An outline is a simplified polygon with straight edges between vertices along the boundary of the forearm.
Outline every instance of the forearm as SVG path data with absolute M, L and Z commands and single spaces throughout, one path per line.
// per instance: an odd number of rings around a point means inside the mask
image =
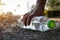
M 37 0 L 35 8 L 31 11 L 33 13 L 37 16 L 43 16 L 44 14 L 44 9 L 46 1 L 47 0 Z
M 47 0 L 37 0 L 37 2 L 35 8 L 33 8 L 30 12 L 31 14 L 35 14 L 35 16 L 43 16 L 44 14 L 44 9 L 46 1 Z
M 46 1 L 47 0 L 37 0 L 37 5 L 36 3 L 38 14 L 40 15 L 44 15 L 44 9 Z

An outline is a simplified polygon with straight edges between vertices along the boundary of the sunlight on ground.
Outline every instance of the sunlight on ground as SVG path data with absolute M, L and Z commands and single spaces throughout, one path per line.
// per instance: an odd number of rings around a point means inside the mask
M 5 12 L 10 12 L 10 11 L 15 15 L 22 15 L 26 13 L 32 9 L 30 8 L 34 5 L 36 5 L 36 0 L 0 0 L 0 13 Z

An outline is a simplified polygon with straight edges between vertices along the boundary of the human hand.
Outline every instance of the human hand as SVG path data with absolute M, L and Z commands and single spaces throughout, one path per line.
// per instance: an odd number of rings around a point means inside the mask
M 35 15 L 34 14 L 26 13 L 23 17 L 23 19 L 22 20 L 25 26 L 30 25 L 30 23 L 32 19 Z

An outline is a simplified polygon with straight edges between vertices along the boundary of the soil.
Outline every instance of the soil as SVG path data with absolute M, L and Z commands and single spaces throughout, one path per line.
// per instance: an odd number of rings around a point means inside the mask
M 37 31 L 28 29 L 23 29 L 18 26 L 10 28 L 12 31 L 5 31 L 5 29 L 0 31 L 0 40 L 60 40 L 60 28 L 55 29 L 46 31 L 45 32 L 41 32 L 36 30 Z M 7 28 L 6 27 L 6 29 L 7 29 Z

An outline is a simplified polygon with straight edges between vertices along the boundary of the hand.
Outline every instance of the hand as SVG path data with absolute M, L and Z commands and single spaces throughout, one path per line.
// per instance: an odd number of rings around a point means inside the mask
M 31 15 L 31 13 L 27 13 L 24 15 L 22 20 L 25 26 L 30 25 L 30 23 L 32 19 L 34 16 L 34 14 Z
M 46 0 L 37 0 L 37 4 L 33 10 L 31 12 L 27 13 L 24 15 L 22 20 L 25 26 L 30 25 L 30 23 L 33 17 L 37 16 L 41 16 L 44 15 L 44 8 Z
M 27 13 L 24 15 L 22 20 L 25 26 L 30 25 L 30 23 L 33 17 L 38 16 L 42 16 L 43 14 L 44 13 L 39 13 L 42 11 L 38 11 L 37 9 L 32 11 L 28 13 Z

